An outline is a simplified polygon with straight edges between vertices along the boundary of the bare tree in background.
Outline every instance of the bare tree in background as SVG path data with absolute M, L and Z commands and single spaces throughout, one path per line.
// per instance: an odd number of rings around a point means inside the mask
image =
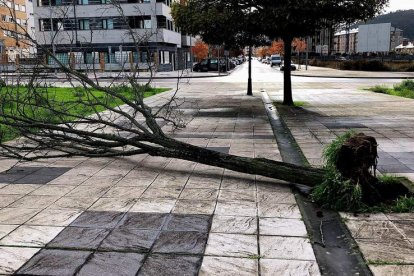
M 175 90 L 165 94 L 164 103 L 156 107 L 148 106 L 144 100 L 144 94 L 151 82 L 152 77 L 145 84 L 137 80 L 142 65 L 135 61 L 113 76 L 118 82 L 102 83 L 97 73 L 100 69 L 94 62 L 87 68 L 90 73 L 78 70 L 71 60 L 63 62 L 54 50 L 39 44 L 22 28 L 22 33 L 27 41 L 34 44 L 45 54 L 43 62 L 31 67 L 31 74 L 17 74 L 14 81 L 7 80 L 1 89 L 0 102 L 0 120 L 2 140 L 4 140 L 6 131 L 12 131 L 20 138 L 7 142 L 2 142 L 0 156 L 29 161 L 46 158 L 81 156 L 92 157 L 106 157 L 127 156 L 142 154 L 182 159 L 225 168 L 240 172 L 260 175 L 313 186 L 321 181 L 323 173 L 320 169 L 303 167 L 261 158 L 246 158 L 218 152 L 176 140 L 163 131 L 162 126 L 168 125 L 174 128 L 184 128 L 186 121 L 180 106 L 185 100 L 178 97 L 179 81 Z M 64 102 L 53 94 L 53 88 L 43 80 L 51 70 L 51 63 L 64 75 L 64 82 L 73 88 L 74 99 Z M 125 34 L 136 44 L 137 51 L 142 49 L 142 45 L 146 45 L 150 37 L 157 34 L 140 35 L 135 29 L 129 27 Z M 52 40 L 63 35 L 71 36 L 70 31 L 58 30 L 53 35 Z M 114 2 L 113 4 L 127 24 L 121 5 Z M 148 60 L 148 67 L 151 71 L 153 67 L 152 61 Z M 82 111 L 76 115 L 71 111 L 75 109 Z M 93 40 L 93 29 L 89 39 Z M 114 101 L 120 104 L 112 106 Z M 96 97 L 96 91 L 101 95 Z

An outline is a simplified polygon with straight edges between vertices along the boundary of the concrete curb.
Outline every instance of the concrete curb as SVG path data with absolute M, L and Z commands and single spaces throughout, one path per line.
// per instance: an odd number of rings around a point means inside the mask
M 378 77 L 372 76 L 374 77 L 362 76 L 333 76 L 319 75 L 315 75 L 309 76 L 311 75 L 292 74 L 292 76 L 298 77 L 317 78 L 323 78 L 342 79 L 414 79 L 414 74 L 412 77 L 406 76 L 402 76 L 398 77 L 394 76 L 382 77 Z

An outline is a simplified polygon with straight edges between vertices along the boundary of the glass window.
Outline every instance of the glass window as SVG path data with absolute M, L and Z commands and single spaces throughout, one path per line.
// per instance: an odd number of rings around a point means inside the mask
M 145 19 L 144 22 L 144 29 L 151 29 L 152 24 L 151 23 L 151 19 Z
M 102 21 L 103 29 L 113 29 L 114 27 L 113 23 L 113 19 L 103 19 Z
M 90 29 L 89 20 L 90 19 L 83 19 L 79 20 L 79 29 L 82 30 L 88 30 Z
M 23 12 L 26 12 L 26 6 L 25 5 L 21 5 L 21 9 L 19 9 Z

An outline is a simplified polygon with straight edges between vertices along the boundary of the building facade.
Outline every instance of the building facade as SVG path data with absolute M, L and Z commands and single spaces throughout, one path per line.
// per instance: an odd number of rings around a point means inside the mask
M 308 47 L 309 52 L 324 56 L 330 55 L 333 50 L 333 45 L 334 29 L 332 28 L 325 28 L 321 30 L 319 30 L 312 36 L 308 37 L 307 41 Z
M 191 67 L 191 59 L 190 48 L 195 42 L 194 38 L 182 35 L 179 29 L 175 27 L 171 15 L 171 8 L 172 0 L 117 0 L 116 2 L 108 0 L 50 0 L 38 0 L 34 8 L 36 35 L 36 40 L 42 46 L 37 50 L 41 53 L 51 52 L 63 63 L 72 65 L 79 69 L 90 66 L 92 64 L 99 65 L 102 70 L 109 70 L 128 69 L 135 64 L 139 64 L 139 69 L 146 69 L 149 65 L 159 71 L 169 71 Z M 54 61 L 49 58 L 48 62 L 52 65 Z
M 28 3 L 24 0 L 9 0 L 9 1 L 0 1 L 0 41 L 2 57 L 2 61 L 3 63 L 11 61 L 15 61 L 17 57 L 23 57 L 28 56 L 33 45 L 26 39 L 25 34 L 27 30 L 27 7 Z
M 333 44 L 334 44 L 333 54 L 354 54 L 357 52 L 358 34 L 358 28 L 354 28 L 354 29 L 343 30 L 334 34 L 334 40 Z

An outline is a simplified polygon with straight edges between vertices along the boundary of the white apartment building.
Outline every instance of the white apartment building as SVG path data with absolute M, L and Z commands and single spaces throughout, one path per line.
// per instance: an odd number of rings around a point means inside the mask
M 170 13 L 173 0 L 37 0 L 34 9 L 37 42 L 50 51 L 55 53 L 59 60 L 67 64 L 73 64 L 79 68 L 89 64 L 105 64 L 105 70 L 109 66 L 115 70 L 117 64 L 125 68 L 127 64 L 139 62 L 145 68 L 150 62 L 159 71 L 169 71 L 191 67 L 191 58 L 190 49 L 195 41 L 192 37 L 182 35 L 179 29 L 175 27 Z M 38 49 L 41 54 L 45 50 Z M 50 59 L 48 63 L 54 63 Z

